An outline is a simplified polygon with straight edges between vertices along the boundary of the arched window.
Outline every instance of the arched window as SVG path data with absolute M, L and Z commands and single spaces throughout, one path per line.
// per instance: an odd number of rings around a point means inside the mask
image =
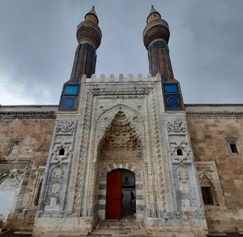
M 177 150 L 177 154 L 178 156 L 182 156 L 183 154 L 183 153 L 182 149 L 178 148 Z
M 62 156 L 65 154 L 65 149 L 63 148 L 62 147 L 59 151 L 59 155 Z
M 201 188 L 203 201 L 205 205 L 214 205 L 214 202 L 212 190 L 211 186 L 202 186 Z
M 235 156 L 236 155 L 239 154 L 238 143 L 238 138 L 236 137 L 227 137 L 226 140 L 228 144 L 229 150 L 232 155 L 234 155 L 235 158 L 236 157 L 237 157 L 239 156 Z
M 205 206 L 206 205 L 217 205 L 216 193 L 213 185 L 210 179 L 205 175 L 200 179 L 201 186 L 202 198 Z
M 238 149 L 236 143 L 230 143 L 229 146 L 230 144 L 231 153 L 236 153 L 237 154 L 238 153 Z

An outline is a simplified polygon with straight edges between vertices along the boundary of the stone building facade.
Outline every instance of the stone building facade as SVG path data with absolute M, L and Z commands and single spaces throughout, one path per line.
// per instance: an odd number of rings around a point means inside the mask
M 125 236 L 214 236 L 239 235 L 243 230 L 243 199 L 242 195 L 243 181 L 242 139 L 243 135 L 243 105 L 184 105 L 179 83 L 174 77 L 169 55 L 168 43 L 170 34 L 168 24 L 161 16 L 159 12 L 152 7 L 144 32 L 144 44 L 148 52 L 150 76 L 137 75 L 95 76 L 96 51 L 101 42 L 102 33 L 98 25 L 99 21 L 94 8 L 86 14 L 84 21 L 79 24 L 77 31 L 78 46 L 75 55 L 71 78 L 64 85 L 59 106 L 0 106 L 0 197 L 6 204 L 1 207 L 2 216 L 1 227 L 3 232 L 7 230 L 31 232 L 33 236 L 59 236 L 106 235 L 98 230 L 101 223 L 108 226 L 108 235 L 123 237 L 124 233 L 112 233 L 110 224 L 115 225 L 123 223 L 123 229 L 130 225 L 131 229 Z

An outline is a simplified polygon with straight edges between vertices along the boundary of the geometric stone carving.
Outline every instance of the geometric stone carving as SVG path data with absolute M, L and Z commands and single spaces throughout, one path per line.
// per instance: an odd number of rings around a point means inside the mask
M 194 211 L 201 209 L 201 201 L 197 186 L 197 180 L 194 174 L 193 155 L 191 146 L 189 138 L 187 131 L 186 121 L 185 117 L 177 118 L 175 120 L 175 115 L 172 117 L 168 116 L 167 120 L 168 144 L 168 154 L 171 160 L 173 168 L 174 185 L 175 189 L 176 201 L 176 205 L 175 209 L 176 213 L 175 218 L 185 223 L 188 223 L 193 215 Z
M 190 190 L 189 185 L 189 177 L 188 168 L 183 164 L 182 164 L 178 166 L 177 170 L 179 185 L 179 190 L 181 193 L 181 209 L 185 211 L 189 209 L 191 205 L 189 195 Z
M 184 141 L 184 140 L 179 143 L 175 141 L 170 141 L 169 144 L 169 151 L 171 156 L 173 160 L 173 162 L 190 161 L 192 160 L 192 151 L 188 143 L 188 142 Z M 177 153 L 177 149 L 181 149 L 182 151 L 182 155 L 178 156 Z
M 60 120 L 62 121 L 58 121 L 56 128 L 56 135 L 73 135 L 74 130 L 76 126 L 76 121 L 64 120 Z
M 186 189 L 185 184 L 187 184 L 189 179 L 189 173 L 188 175 L 187 167 L 186 166 L 182 164 L 182 166 L 181 164 L 178 168 L 178 178 L 180 182 L 180 190 L 185 193 L 189 192 L 188 191 L 188 189 Z
M 69 143 L 57 143 L 53 145 L 53 148 L 51 154 L 51 158 L 50 162 L 53 163 L 57 163 L 55 162 L 59 163 L 68 162 L 70 158 L 71 153 L 72 155 L 71 148 L 71 144 Z M 64 149 L 64 153 L 63 155 L 59 155 L 59 153 L 60 149 Z
M 115 115 L 115 116 L 113 120 L 112 121 L 111 126 L 106 129 L 106 133 L 102 140 L 103 144 L 103 150 L 106 149 L 112 148 L 112 150 L 115 150 L 125 148 L 127 152 L 129 150 L 133 150 L 140 147 L 141 146 L 139 138 L 138 138 L 135 130 L 131 127 L 129 122 L 124 112 L 120 111 Z
M 145 222 L 147 226 L 154 225 L 161 226 L 165 223 L 174 224 L 189 224 L 194 211 L 200 209 L 200 194 L 193 187 L 197 185 L 192 158 L 192 150 L 187 132 L 185 115 L 180 112 L 167 119 L 170 114 L 165 112 L 161 109 L 160 98 L 161 86 L 160 81 L 146 81 L 135 83 L 119 82 L 119 86 L 114 83 L 102 83 L 91 81 L 82 82 L 79 104 L 80 108 L 69 121 L 71 114 L 58 114 L 55 132 L 49 157 L 49 164 L 43 194 L 40 218 L 60 218 L 67 223 L 61 222 L 58 228 L 69 229 L 69 218 L 85 221 L 86 225 L 81 227 L 74 225 L 75 231 L 81 233 L 78 229 L 91 228 L 86 226 L 91 225 L 97 216 L 105 220 L 106 204 L 106 184 L 107 172 L 116 169 L 126 169 L 134 172 L 136 179 L 136 219 Z M 182 150 L 182 155 L 176 153 L 176 148 Z M 49 229 L 55 232 L 56 227 L 54 226 Z M 162 125 L 167 118 L 166 127 Z M 66 152 L 59 153 L 62 148 Z M 79 119 L 80 127 L 76 126 Z M 168 131 L 169 137 L 164 137 Z M 43 226 L 41 220 L 39 226 Z M 200 226 L 201 221 L 197 220 Z
M 0 184 L 2 184 L 1 189 L 4 189 L 6 185 L 6 187 L 15 187 L 17 188 L 22 181 L 23 179 L 24 174 L 24 170 L 12 169 L 13 170 L 6 171 L 1 174 L 0 175 Z
M 61 197 L 62 185 L 64 173 L 63 167 L 58 166 L 54 168 L 53 168 L 50 176 L 51 176 L 49 181 L 50 183 L 46 200 L 46 205 L 47 203 L 46 209 L 50 210 L 58 210 L 61 202 L 60 197 Z
M 186 132 L 186 128 L 184 122 L 180 120 L 175 120 L 171 122 L 168 122 L 167 127 L 168 133 L 171 134 L 185 134 Z

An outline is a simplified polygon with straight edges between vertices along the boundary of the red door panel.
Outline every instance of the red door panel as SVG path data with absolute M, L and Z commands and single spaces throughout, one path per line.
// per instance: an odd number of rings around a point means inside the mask
M 107 190 L 106 209 L 106 218 L 109 219 L 120 219 L 122 215 L 122 172 L 121 170 L 117 170 L 108 174 L 107 181 Z

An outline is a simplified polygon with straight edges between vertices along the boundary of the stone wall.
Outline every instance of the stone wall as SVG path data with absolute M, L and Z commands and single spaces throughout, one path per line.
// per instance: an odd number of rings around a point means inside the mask
M 55 118 L 55 113 L 51 106 L 50 111 L 42 111 L 42 108 L 39 108 L 39 111 L 36 111 L 30 107 L 28 110 L 24 108 L 21 110 L 20 106 L 14 111 L 6 111 L 6 107 L 4 112 L 0 108 L 0 161 L 27 160 L 33 162 L 34 166 L 37 167 L 40 165 L 45 165 L 45 162 L 48 156 L 48 151 L 51 139 Z
M 200 182 L 204 182 L 203 179 L 207 178 L 212 185 L 215 202 L 214 205 L 205 205 L 206 214 L 209 230 L 211 232 L 230 232 L 243 231 L 243 155 L 243 105 L 230 105 L 226 106 L 212 105 L 195 105 L 186 107 L 187 113 L 188 124 L 194 155 L 197 165 Z M 238 153 L 232 153 L 229 144 L 234 143 L 237 145 Z
M 2 218 L 7 226 L 4 228 L 25 229 L 31 229 L 34 222 L 35 213 L 38 203 L 38 198 L 41 182 L 45 167 L 52 135 L 55 119 L 55 114 L 56 106 L 4 106 L 0 108 L 0 194 L 1 199 L 5 201 L 5 206 L 1 205 Z
M 206 205 L 205 207 L 208 226 L 210 232 L 230 232 L 243 231 L 243 159 L 242 155 L 243 149 L 243 105 L 237 105 L 223 106 L 217 105 L 186 105 L 187 118 L 189 131 L 200 182 L 203 184 L 207 178 L 213 186 L 215 201 L 215 205 Z M 56 106 L 8 106 L 0 108 L 0 191 L 10 187 L 10 184 L 16 184 L 15 190 L 18 198 L 15 203 L 16 207 L 16 212 L 11 214 L 8 219 L 8 226 L 17 229 L 31 229 L 33 225 L 36 208 L 36 200 L 38 196 L 38 192 L 43 175 L 47 158 L 55 121 Z M 235 142 L 238 149 L 238 154 L 232 154 L 229 145 L 230 142 Z

